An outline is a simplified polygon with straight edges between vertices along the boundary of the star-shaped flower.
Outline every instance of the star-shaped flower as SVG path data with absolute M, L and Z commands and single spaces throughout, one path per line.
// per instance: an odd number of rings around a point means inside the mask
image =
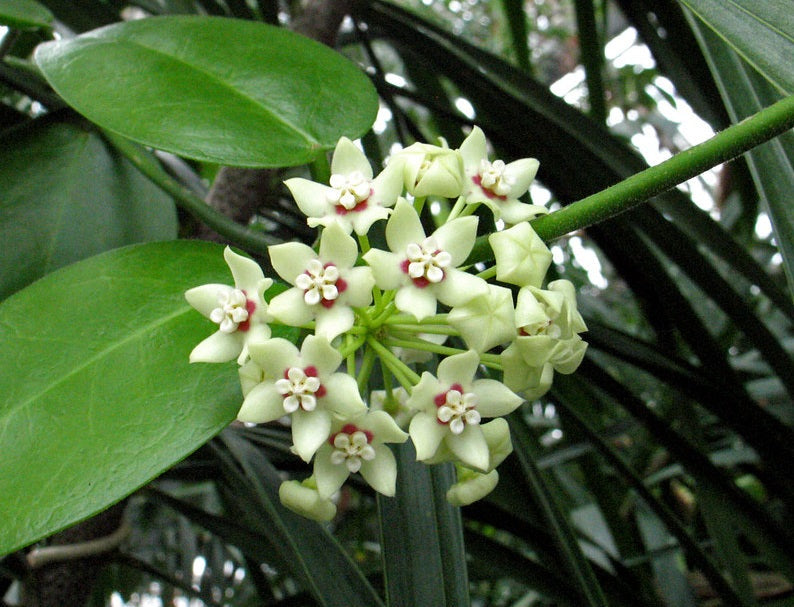
M 268 324 L 273 318 L 268 312 L 268 306 L 263 294 L 272 284 L 272 280 L 265 277 L 257 262 L 233 252 L 228 246 L 224 251 L 224 258 L 232 273 L 235 287 L 221 284 L 208 284 L 190 289 L 185 293 L 185 297 L 191 306 L 218 325 L 218 331 L 198 344 L 190 354 L 190 362 L 225 362 L 238 358 L 241 363 L 247 358 L 247 346 L 250 342 L 267 340 L 271 334 Z
M 423 373 L 419 382 L 413 389 L 407 405 L 418 411 L 410 423 L 409 432 L 417 452 L 417 460 L 424 461 L 434 458 L 442 445 L 447 448 L 465 465 L 486 473 L 490 466 L 490 452 L 480 422 L 483 417 L 497 417 L 505 415 L 518 407 L 523 400 L 496 380 L 474 378 L 480 359 L 474 350 L 445 358 L 438 366 L 438 379 L 427 372 Z
M 479 352 L 484 352 L 496 346 L 513 340 L 515 336 L 515 324 L 512 294 L 510 290 L 506 288 L 489 284 L 487 292 L 471 299 L 463 305 L 454 307 L 447 317 L 450 325 L 458 330 L 468 347 Z
M 496 219 L 501 219 L 509 224 L 516 224 L 548 212 L 544 206 L 522 203 L 517 199 L 526 193 L 537 171 L 539 164 L 536 159 L 526 158 L 506 164 L 501 160 L 489 161 L 487 155 L 487 145 L 485 136 L 481 129 L 475 126 L 459 148 L 463 160 L 466 179 L 463 192 L 464 199 L 468 204 L 483 203 L 491 209 Z
M 505 230 L 491 234 L 488 239 L 495 256 L 497 272 L 497 280 L 519 286 L 533 286 L 540 287 L 552 260 L 552 255 L 549 249 L 527 221 Z
M 426 236 L 419 217 L 411 204 L 404 200 L 399 200 L 386 226 L 386 239 L 391 252 L 373 249 L 364 254 L 364 259 L 372 268 L 376 284 L 381 288 L 387 290 L 397 289 L 395 304 L 399 310 L 413 315 L 419 320 L 435 313 L 438 301 L 449 306 L 461 305 L 476 295 L 487 293 L 487 283 L 480 278 L 457 269 L 465 260 L 473 247 L 476 235 L 477 217 L 466 217 L 455 219 L 441 226 L 430 237 Z
M 300 352 L 295 345 L 285 339 L 275 338 L 262 343 L 252 344 L 250 355 L 252 359 L 262 370 L 263 381 L 250 389 L 237 416 L 240 421 L 262 423 L 275 420 L 286 415 L 291 415 L 294 450 L 306 463 L 329 436 L 334 419 L 344 419 L 354 417 L 366 411 L 366 406 L 361 398 L 355 379 L 346 373 L 335 373 L 343 358 L 324 337 L 309 336 L 304 339 Z
M 292 242 L 269 247 L 271 261 L 276 272 L 294 287 L 274 297 L 270 303 L 269 312 L 275 319 L 292 326 L 302 326 L 316 318 L 315 333 L 330 340 L 353 327 L 355 316 L 351 307 L 367 306 L 371 301 L 374 280 L 371 269 L 367 267 L 354 267 L 358 254 L 357 242 L 337 224 L 332 224 L 323 231 L 318 254 L 305 244 Z
M 372 411 L 349 420 L 335 422 L 329 440 L 317 450 L 314 465 L 314 473 L 319 493 L 322 497 L 329 497 L 339 489 L 350 474 L 360 472 L 365 481 L 374 489 L 383 495 L 394 496 L 397 470 L 395 458 L 385 443 L 402 443 L 408 439 L 408 434 L 401 430 L 390 415 L 383 411 Z
M 389 216 L 388 208 L 394 205 L 402 189 L 402 167 L 396 163 L 388 165 L 374 180 L 372 169 L 365 155 L 350 139 L 341 137 L 332 156 L 330 186 L 299 178 L 293 178 L 285 181 L 299 208 L 308 218 L 308 226 L 315 227 L 319 225 L 328 226 L 334 223 L 339 224 L 348 235 L 352 230 L 361 235 L 366 234 L 373 222 Z

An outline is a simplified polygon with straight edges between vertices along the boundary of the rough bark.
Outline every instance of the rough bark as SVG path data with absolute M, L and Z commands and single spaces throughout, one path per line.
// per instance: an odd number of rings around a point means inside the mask
M 25 607 L 84 607 L 91 593 L 97 577 L 107 559 L 107 554 L 100 554 L 95 556 L 55 562 L 32 570 L 24 585 L 23 598 Z M 97 539 L 114 533 L 120 526 L 126 500 L 85 521 L 52 536 L 47 542 L 47 546 L 66 546 Z

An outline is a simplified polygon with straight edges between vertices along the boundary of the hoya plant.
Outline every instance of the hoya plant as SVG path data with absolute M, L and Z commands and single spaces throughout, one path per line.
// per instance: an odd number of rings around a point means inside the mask
M 794 299 L 794 165 L 794 29 L 786 2 L 598 0 L 527 2 L 248 1 L 0 0 L 0 574 L 0 602 L 7 605 L 95 605 L 552 606 L 783 606 L 794 598 L 794 493 L 786 465 L 794 456 Z

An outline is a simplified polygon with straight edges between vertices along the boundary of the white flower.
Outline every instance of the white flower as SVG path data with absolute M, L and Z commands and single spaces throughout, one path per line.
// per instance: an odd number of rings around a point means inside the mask
M 329 497 L 339 489 L 351 473 L 360 473 L 366 482 L 378 492 L 388 496 L 394 496 L 397 470 L 395 458 L 385 443 L 401 443 L 407 441 L 408 435 L 399 428 L 390 415 L 382 411 L 372 411 L 343 422 L 336 422 L 329 439 L 317 452 L 314 464 L 314 474 L 320 496 Z
M 295 345 L 285 339 L 275 338 L 252 346 L 250 352 L 252 360 L 262 369 L 263 381 L 250 389 L 237 416 L 240 421 L 262 423 L 275 420 L 286 415 L 291 415 L 294 450 L 307 463 L 330 434 L 333 420 L 350 418 L 366 411 L 366 406 L 360 396 L 355 379 L 345 373 L 334 373 L 342 361 L 341 354 L 330 345 L 327 339 L 316 336 L 309 336 L 304 339 L 300 352 Z
M 539 164 L 535 159 L 525 158 L 506 164 L 501 160 L 489 161 L 487 157 L 487 146 L 485 137 L 481 129 L 475 126 L 459 148 L 463 159 L 466 178 L 463 194 L 465 201 L 470 204 L 483 203 L 491 209 L 496 219 L 501 219 L 509 224 L 516 224 L 548 212 L 546 207 L 519 202 L 518 198 L 526 193 L 537 171 Z
M 373 222 L 389 216 L 389 207 L 394 205 L 402 189 L 402 167 L 397 164 L 390 165 L 374 178 L 369 162 L 366 157 L 352 141 L 344 137 L 338 141 L 332 158 L 330 186 L 299 178 L 290 179 L 284 182 L 290 190 L 299 208 L 308 217 L 307 224 L 313 228 L 319 225 L 328 226 L 335 223 L 341 226 L 346 233 L 366 234 Z
M 487 292 L 487 283 L 480 278 L 457 269 L 465 260 L 473 247 L 476 236 L 477 217 L 458 218 L 441 226 L 430 237 L 426 236 L 418 215 L 411 204 L 401 198 L 386 226 L 386 239 L 391 252 L 373 249 L 364 254 L 364 259 L 372 268 L 376 284 L 381 288 L 387 290 L 397 289 L 395 300 L 396 307 L 420 320 L 435 313 L 438 301 L 449 306 L 461 305 L 476 295 Z
M 437 456 L 441 447 L 447 448 L 465 465 L 486 473 L 490 468 L 490 454 L 488 444 L 480 424 L 482 417 L 500 417 L 512 411 L 524 400 L 495 380 L 485 379 L 473 380 L 480 360 L 475 350 L 445 358 L 438 366 L 438 379 L 427 372 L 423 373 L 419 382 L 413 389 L 406 405 L 418 411 L 410 423 L 409 432 L 417 452 L 417 459 L 421 461 L 431 460 Z
M 226 362 L 239 357 L 239 362 L 243 363 L 247 357 L 247 347 L 251 342 L 267 340 L 271 334 L 268 324 L 272 319 L 263 293 L 272 285 L 272 280 L 265 277 L 257 262 L 233 252 L 228 246 L 224 251 L 224 258 L 232 273 L 235 285 L 209 284 L 190 289 L 185 293 L 185 297 L 191 306 L 218 325 L 218 331 L 198 344 L 190 354 L 190 362 Z
M 277 273 L 294 287 L 274 297 L 270 303 L 269 312 L 275 319 L 292 326 L 301 326 L 316 318 L 315 333 L 330 340 L 350 329 L 354 325 L 355 316 L 351 307 L 367 306 L 371 301 L 374 280 L 371 269 L 367 267 L 354 267 L 358 254 L 357 242 L 337 224 L 332 224 L 323 231 L 320 242 L 319 255 L 306 245 L 294 242 L 268 247 L 272 263 Z

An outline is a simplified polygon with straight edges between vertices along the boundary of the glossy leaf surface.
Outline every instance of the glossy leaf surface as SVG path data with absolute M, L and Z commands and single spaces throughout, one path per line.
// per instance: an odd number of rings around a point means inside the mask
M 0 304 L 0 441 L 4 451 L 0 463 L 0 555 L 12 551 L 90 515 L 119 500 L 197 448 L 233 420 L 240 404 L 239 381 L 232 365 L 188 364 L 188 355 L 193 346 L 212 332 L 212 324 L 186 304 L 183 294 L 186 289 L 204 283 L 229 283 L 231 279 L 218 245 L 180 241 L 127 247 L 97 256 L 51 274 Z
M 285 30 L 259 23 L 220 18 L 179 16 L 145 19 L 107 26 L 78 37 L 39 46 L 34 58 L 49 82 L 68 103 L 98 125 L 144 144 L 194 159 L 239 166 L 285 166 L 309 162 L 321 150 L 333 147 L 341 135 L 355 138 L 367 130 L 374 120 L 378 102 L 373 87 L 357 67 L 325 46 Z
M 794 93 L 794 63 L 791 59 L 794 48 L 794 21 L 791 4 L 784 1 L 759 2 L 751 0 L 681 0 L 692 11 L 770 81 L 783 92 L 790 94 Z
M 177 230 L 175 208 L 171 199 L 114 152 L 99 135 L 72 122 L 44 117 L 5 134 L 0 140 L 0 241 L 8 244 L 0 249 L 0 300 L 55 269 L 113 248 L 142 241 L 175 239 Z
M 50 29 L 52 25 L 53 17 L 52 13 L 44 6 L 34 0 L 0 0 L 0 24 L 13 28 L 21 29 L 36 28 Z

